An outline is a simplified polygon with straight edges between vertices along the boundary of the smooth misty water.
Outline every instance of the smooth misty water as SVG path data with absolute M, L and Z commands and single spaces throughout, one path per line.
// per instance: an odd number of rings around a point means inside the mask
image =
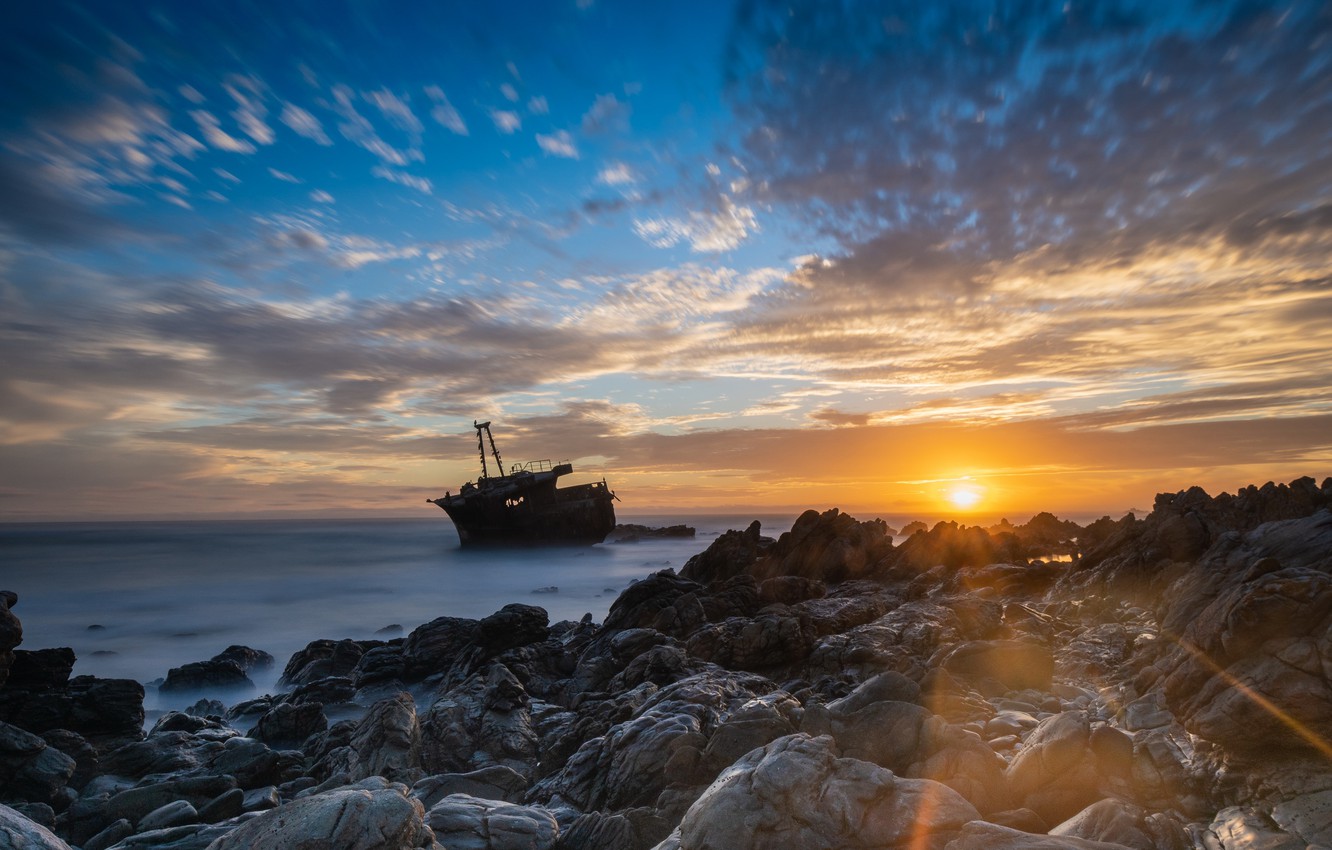
M 514 601 L 542 606 L 553 621 L 581 618 L 587 612 L 600 623 L 618 594 L 631 583 L 663 568 L 678 568 L 728 528 L 743 528 L 755 517 L 624 517 L 621 521 L 660 526 L 683 522 L 699 529 L 696 539 L 649 540 L 589 547 L 462 551 L 450 522 L 437 519 L 0 524 L 0 587 L 20 595 L 14 613 L 23 621 L 23 649 L 69 646 L 78 654 L 75 674 L 130 678 L 147 683 L 165 676 L 170 667 L 207 659 L 234 643 L 264 650 L 276 657 L 275 670 L 254 677 L 261 692 L 268 690 L 290 655 L 316 638 L 392 638 L 441 615 L 481 618 Z M 775 537 L 789 528 L 794 517 L 762 518 L 764 534 Z M 393 624 L 403 627 L 398 634 L 375 634 Z M 150 692 L 148 707 L 162 707 Z

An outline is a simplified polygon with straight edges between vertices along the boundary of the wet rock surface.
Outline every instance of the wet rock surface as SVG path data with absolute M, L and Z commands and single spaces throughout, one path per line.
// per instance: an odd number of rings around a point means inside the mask
M 210 699 L 158 718 L 145 734 L 141 684 L 75 675 L 69 649 L 23 649 L 15 595 L 0 595 L 0 846 L 100 850 L 277 847 L 691 850 L 773 847 L 840 848 L 1223 850 L 1332 847 L 1332 481 L 1301 480 L 1212 497 L 1197 488 L 1160 496 L 1149 516 L 1102 520 L 1081 528 L 1044 513 L 1021 525 L 918 527 L 898 545 L 883 522 L 858 520 L 835 510 L 807 512 L 775 541 L 756 524 L 720 536 L 678 574 L 666 570 L 634 583 L 614 602 L 604 622 L 551 623 L 541 607 L 516 603 L 478 620 L 444 616 L 387 640 L 316 640 L 285 662 L 277 691 L 229 705 Z M 235 685 L 274 661 L 259 649 L 231 647 L 213 658 L 170 671 L 162 688 Z

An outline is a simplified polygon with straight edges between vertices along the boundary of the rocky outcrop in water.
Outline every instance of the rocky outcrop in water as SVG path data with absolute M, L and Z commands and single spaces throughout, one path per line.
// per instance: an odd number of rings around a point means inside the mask
M 758 523 L 720 537 L 681 571 L 649 575 L 620 594 L 603 623 L 549 623 L 544 609 L 515 603 L 482 620 L 442 617 L 385 641 L 314 641 L 285 664 L 280 693 L 166 714 L 144 735 L 141 687 L 72 676 L 69 650 L 4 650 L 5 635 L 21 635 L 7 594 L 0 612 L 0 660 L 9 678 L 0 694 L 0 845 L 91 850 L 288 847 L 694 850 L 749 847 L 1112 850 L 1225 850 L 1332 846 L 1332 483 L 1302 480 L 1213 497 L 1194 489 L 1161 496 L 1149 516 L 1097 521 L 1078 533 L 1052 515 L 983 529 L 942 522 L 895 545 L 885 525 L 832 511 L 806 513 L 776 541 L 762 536 Z M 221 662 L 241 669 L 261 657 L 235 647 Z M 1063 546 L 1072 562 L 1043 560 Z

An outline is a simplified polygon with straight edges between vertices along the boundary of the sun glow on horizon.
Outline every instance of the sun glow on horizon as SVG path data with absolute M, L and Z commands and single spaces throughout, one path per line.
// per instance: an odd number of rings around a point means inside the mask
M 948 489 L 946 496 L 949 503 L 959 510 L 969 510 L 978 505 L 984 494 L 983 490 L 975 484 L 969 482 L 958 484 Z

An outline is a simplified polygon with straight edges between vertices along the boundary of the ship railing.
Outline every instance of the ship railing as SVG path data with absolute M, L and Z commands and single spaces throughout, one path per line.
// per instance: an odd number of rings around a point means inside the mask
M 510 475 L 516 474 L 522 472 L 545 472 L 552 471 L 556 464 L 552 461 L 547 459 L 527 461 L 521 464 L 513 464 L 510 470 Z M 560 463 L 568 463 L 568 461 L 563 461 Z

